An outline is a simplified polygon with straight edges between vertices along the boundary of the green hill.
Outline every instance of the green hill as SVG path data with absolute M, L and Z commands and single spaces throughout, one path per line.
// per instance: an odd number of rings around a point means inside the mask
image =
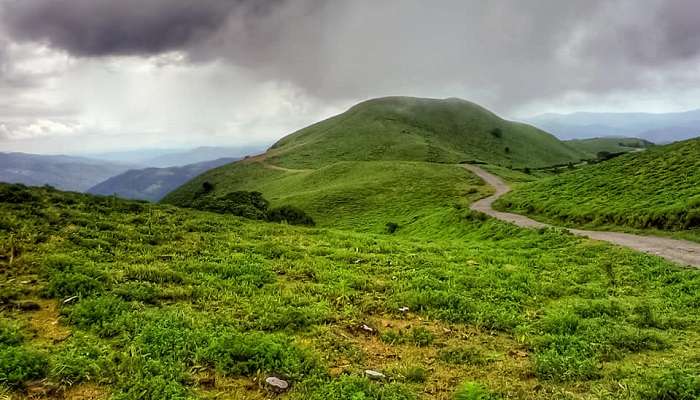
M 504 120 L 482 107 L 461 99 L 447 99 L 443 100 L 401 97 L 388 97 L 371 100 L 358 104 L 346 112 L 293 133 L 273 145 L 269 154 L 269 160 L 274 164 L 290 168 L 315 168 L 339 161 L 361 161 L 384 160 L 419 161 L 443 163 L 456 163 L 466 160 L 481 160 L 489 163 L 520 167 L 536 167 L 567 163 L 581 158 L 581 154 L 561 142 L 553 136 L 528 125 Z
M 561 175 L 522 185 L 501 200 L 500 206 L 519 212 L 536 214 L 577 225 L 603 226 L 614 225 L 645 229 L 652 228 L 666 230 L 699 230 L 700 223 L 700 138 L 648 149 L 644 151 L 623 155 L 602 163 L 584 167 Z
M 659 258 L 575 237 L 556 230 L 526 230 L 494 220 L 460 219 L 465 241 L 435 240 L 294 227 L 162 205 L 10 185 L 0 185 L 0 398 L 39 398 L 149 400 L 212 399 L 268 399 L 276 396 L 264 380 L 272 375 L 287 380 L 291 387 L 278 397 L 290 400 L 399 400 L 473 398 L 526 398 L 535 399 L 608 396 L 635 399 L 689 399 L 698 397 L 700 275 L 695 270 L 679 268 Z M 367 369 L 385 374 L 384 380 L 369 380 Z
M 245 161 L 221 167 L 199 176 L 166 197 L 163 201 L 187 206 L 194 200 L 205 182 L 212 184 L 216 192 L 221 194 L 237 190 L 260 191 L 275 206 L 290 205 L 298 207 L 307 212 L 320 226 L 376 232 L 382 231 L 387 223 L 393 222 L 403 226 L 450 211 L 456 206 L 475 199 L 490 190 L 461 166 L 415 162 L 390 162 L 386 161 L 358 162 L 343 161 L 314 170 L 284 170 L 275 168 L 263 162 Z
M 505 121 L 477 105 L 458 99 L 439 100 L 393 97 L 367 101 L 352 108 L 347 112 L 294 133 L 275 144 L 267 153 L 209 171 L 192 180 L 164 198 L 162 202 L 191 207 L 205 184 L 212 185 L 215 197 L 237 190 L 259 191 L 276 206 L 291 205 L 304 209 L 321 226 L 378 232 L 388 223 L 397 223 L 402 227 L 401 232 L 429 229 L 430 224 L 437 228 L 444 218 L 454 218 L 454 207 L 460 207 L 490 190 L 456 163 L 461 161 L 478 159 L 498 164 L 542 166 L 567 162 L 585 157 L 548 134 L 526 125 Z
M 615 153 L 622 153 L 642 150 L 654 146 L 654 144 L 643 139 L 633 138 L 627 138 L 601 137 L 603 138 L 581 139 L 577 139 L 565 141 L 568 146 L 578 150 L 586 154 L 589 159 L 595 159 L 600 152 Z

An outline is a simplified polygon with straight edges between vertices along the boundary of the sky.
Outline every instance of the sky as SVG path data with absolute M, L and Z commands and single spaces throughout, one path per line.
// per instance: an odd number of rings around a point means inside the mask
M 268 144 L 302 127 L 341 112 L 360 101 L 380 96 L 460 97 L 478 103 L 505 117 L 518 118 L 549 112 L 599 111 L 612 112 L 670 112 L 700 108 L 700 1 L 691 0 L 344 0 L 0 0 L 0 151 L 68 154 L 148 148 L 179 148 L 212 145 Z

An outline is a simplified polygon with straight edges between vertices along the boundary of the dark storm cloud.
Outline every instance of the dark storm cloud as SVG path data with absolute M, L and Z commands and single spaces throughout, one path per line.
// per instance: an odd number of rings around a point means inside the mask
M 623 62 L 633 66 L 647 67 L 695 60 L 700 54 L 700 3 L 696 0 L 672 0 L 668 1 L 625 2 L 615 5 L 608 4 L 596 19 L 590 22 L 585 55 L 607 63 L 616 62 Z
M 700 3 L 696 0 L 490 0 L 442 0 L 429 3 L 423 0 L 117 0 L 0 0 L 2 22 L 13 41 L 40 41 L 79 57 L 98 57 L 114 55 L 155 55 L 176 49 L 187 55 L 190 62 L 217 60 L 248 69 L 263 80 L 291 82 L 313 96 L 326 100 L 357 99 L 392 94 L 468 97 L 504 113 L 531 102 L 549 101 L 573 92 L 599 96 L 618 90 L 633 90 L 649 86 L 648 74 L 655 74 L 674 84 L 700 84 L 697 80 L 680 82 L 672 70 L 680 64 L 697 62 L 700 52 Z
M 42 41 L 78 56 L 145 55 L 186 48 L 208 37 L 218 30 L 232 14 L 239 13 L 250 16 L 263 14 L 278 1 L 272 0 L 117 0 L 18 0 L 5 2 L 3 20 L 10 34 L 16 39 Z

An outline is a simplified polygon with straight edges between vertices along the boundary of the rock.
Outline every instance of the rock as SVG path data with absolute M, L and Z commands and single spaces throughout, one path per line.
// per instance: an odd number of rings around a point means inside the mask
M 38 303 L 31 301 L 17 301 L 13 303 L 14 307 L 22 311 L 37 311 L 41 309 L 41 307 Z
M 362 324 L 360 327 L 361 330 L 368 333 L 374 333 L 375 331 L 374 329 L 367 325 L 366 324 Z
M 364 370 L 365 374 L 369 379 L 374 380 L 382 380 L 386 378 L 387 377 L 383 374 L 379 372 L 372 370 Z
M 283 392 L 289 389 L 289 383 L 286 381 L 282 379 L 272 376 L 265 379 L 265 383 L 267 384 L 269 388 L 276 392 Z

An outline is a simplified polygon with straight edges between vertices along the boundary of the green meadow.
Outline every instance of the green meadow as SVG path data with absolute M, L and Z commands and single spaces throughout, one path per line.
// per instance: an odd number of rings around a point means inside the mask
M 459 226 L 459 239 L 437 239 L 434 227 L 391 235 L 288 226 L 180 208 L 11 185 L 0 185 L 0 249 L 2 268 L 0 342 L 0 386 L 4 397 L 138 399 L 349 399 L 437 399 L 562 398 L 692 399 L 700 395 L 700 322 L 700 277 L 695 270 L 683 269 L 654 257 L 578 238 L 557 230 L 528 231 L 475 215 L 458 206 L 444 211 L 437 206 L 432 222 Z M 286 379 L 292 388 L 276 395 L 262 382 L 271 375 Z M 380 381 L 365 377 L 365 369 L 385 374 Z
M 527 212 L 550 210 L 573 224 L 592 223 L 569 215 L 601 216 L 603 202 L 614 218 L 601 220 L 625 226 L 659 212 L 666 230 L 686 229 L 696 197 L 697 141 L 625 155 L 591 166 L 575 166 L 592 151 L 577 149 L 533 127 L 506 121 L 472 103 L 456 99 L 383 98 L 362 103 L 342 114 L 285 137 L 266 153 L 208 171 L 171 193 L 159 205 L 0 183 L 0 399 L 63 399 L 162 400 L 217 399 L 361 400 L 596 399 L 681 400 L 700 398 L 700 274 L 662 259 L 570 235 L 565 229 L 526 230 L 471 212 L 468 205 L 494 191 L 458 163 L 468 161 L 489 162 L 483 167 L 518 185 L 503 205 Z M 628 186 L 613 198 L 609 185 L 621 179 Z M 265 382 L 269 377 L 284 380 L 290 385 L 281 390 Z M 545 192 L 557 199 L 557 208 L 548 208 Z M 575 202 L 582 197 L 592 205 L 589 210 Z
M 700 240 L 700 140 L 694 139 L 669 145 L 653 147 L 643 151 L 623 155 L 601 163 L 583 167 L 554 176 L 518 186 L 516 190 L 503 197 L 497 204 L 500 208 L 528 214 L 559 224 L 616 230 L 624 229 L 685 238 L 696 241 Z

